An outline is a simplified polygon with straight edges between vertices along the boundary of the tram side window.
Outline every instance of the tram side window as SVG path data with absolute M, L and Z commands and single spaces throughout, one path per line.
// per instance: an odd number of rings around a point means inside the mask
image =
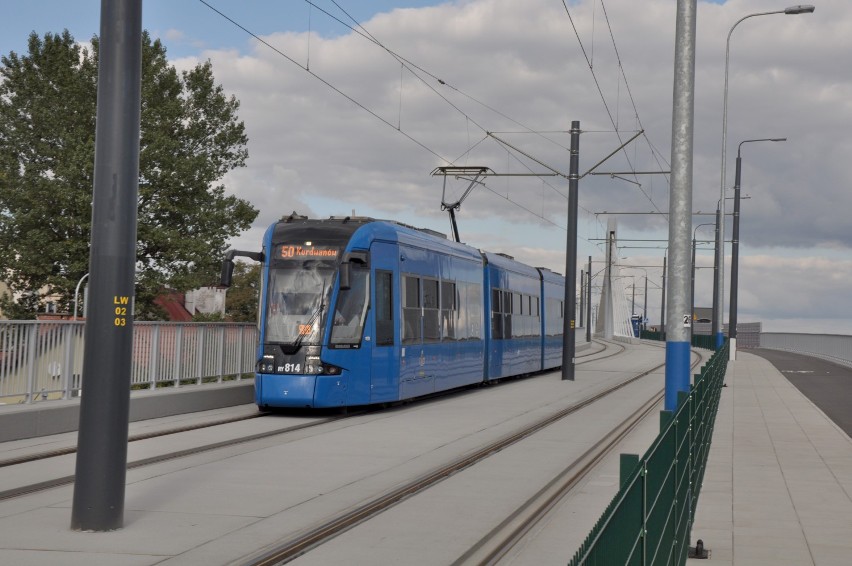
M 482 326 L 483 308 L 482 287 L 474 283 L 466 284 L 467 290 L 467 303 L 465 307 L 465 311 L 468 324 L 467 338 L 476 339 L 482 339 L 484 330 Z
M 535 334 L 534 329 L 535 325 L 533 316 L 531 311 L 530 304 L 531 303 L 529 294 L 522 297 L 523 308 L 524 306 L 525 322 L 525 336 L 532 336 Z
M 456 283 L 449 281 L 441 281 L 440 285 L 441 287 L 441 335 L 443 340 L 451 341 L 456 340 L 456 328 L 455 324 L 458 304 L 457 300 Z
M 387 271 L 376 271 L 376 345 L 393 345 L 394 341 L 393 300 L 392 277 L 392 273 Z
M 421 341 L 421 316 L 420 293 L 420 279 L 415 276 L 403 276 L 403 333 L 402 340 L 403 344 L 418 343 Z
M 440 341 L 439 314 L 439 281 L 430 279 L 422 279 L 423 297 L 423 342 L 435 342 Z
M 468 289 L 469 285 L 463 282 L 456 283 L 457 289 L 456 311 L 454 313 L 454 331 L 455 339 L 462 340 L 469 338 L 470 326 L 471 322 L 470 317 L 471 316 L 469 304 Z
M 533 323 L 532 335 L 537 336 L 541 336 L 541 315 L 539 307 L 539 297 L 534 297 L 530 296 L 531 312 L 531 319 Z
M 503 329 L 503 338 L 510 338 L 514 336 L 513 331 L 513 314 L 512 316 L 513 306 L 512 293 L 509 291 L 503 291 L 504 320 Z
M 466 340 L 470 339 L 479 340 L 483 338 L 482 317 L 482 289 L 481 285 L 474 283 L 467 283 L 457 282 L 458 295 L 457 312 L 456 310 L 457 323 L 455 329 L 457 340 Z
M 494 339 L 501 339 L 504 337 L 503 332 L 503 321 L 502 306 L 503 292 L 497 289 L 492 289 L 492 311 L 491 315 L 492 337 Z
M 546 301 L 546 331 L 547 335 L 552 336 L 562 335 L 563 329 L 562 301 L 555 298 L 548 298 Z
M 352 269 L 350 281 L 350 288 L 339 292 L 336 308 L 334 314 L 332 330 L 329 344 L 335 345 L 352 344 L 360 344 L 362 332 L 369 302 L 369 271 L 365 269 Z

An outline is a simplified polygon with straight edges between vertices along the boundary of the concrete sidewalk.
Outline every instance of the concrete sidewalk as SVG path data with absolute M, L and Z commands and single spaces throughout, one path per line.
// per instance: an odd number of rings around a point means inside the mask
M 741 351 L 737 360 L 729 364 L 712 441 L 708 464 L 692 530 L 692 546 L 700 538 L 711 551 L 712 564 L 767 565 L 852 565 L 852 440 L 766 360 Z

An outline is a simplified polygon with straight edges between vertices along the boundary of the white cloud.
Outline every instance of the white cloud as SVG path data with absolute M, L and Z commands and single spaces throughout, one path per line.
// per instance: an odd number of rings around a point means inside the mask
M 184 40 L 185 34 L 181 30 L 170 28 L 164 33 L 163 38 L 165 41 L 172 42 L 176 42 Z
M 446 158 L 460 165 L 486 165 L 499 172 L 521 173 L 529 170 L 482 131 L 520 131 L 524 128 L 476 102 L 481 101 L 534 130 L 566 131 L 572 120 L 581 120 L 581 168 L 582 172 L 620 145 L 562 4 L 544 0 L 472 0 L 378 15 L 362 25 L 391 49 L 445 81 L 446 85 L 418 71 L 426 85 L 380 48 L 354 33 L 327 38 L 282 30 L 263 39 L 379 115 L 371 115 L 277 53 L 256 42 L 250 50 L 204 50 L 195 58 L 174 61 L 181 69 L 209 57 L 218 81 L 239 98 L 250 141 L 248 166 L 227 176 L 227 187 L 262 210 L 256 227 L 233 242 L 242 249 L 257 248 L 265 225 L 291 210 L 320 215 L 360 212 L 448 231 L 447 215 L 439 210 L 442 180 L 428 174 Z M 743 192 L 753 197 L 743 202 L 740 319 L 845 319 L 849 261 L 827 260 L 852 249 L 850 171 L 845 161 L 852 152 L 852 76 L 847 72 L 852 53 L 852 4 L 842 0 L 824 0 L 811 15 L 756 17 L 740 24 L 731 41 L 727 184 L 732 186 L 737 145 L 742 139 L 787 136 L 786 144 L 751 144 L 744 149 Z M 669 169 L 675 4 L 670 0 L 609 0 L 605 5 L 631 93 L 648 138 L 661 154 L 655 158 L 643 137 L 601 167 L 602 171 Z M 518 259 L 564 271 L 565 233 L 506 200 L 512 200 L 564 227 L 566 200 L 536 178 L 489 178 L 488 189 L 476 188 L 459 213 L 460 231 L 470 244 L 514 254 Z M 693 208 L 712 212 L 719 197 L 722 93 L 725 39 L 732 24 L 747 13 L 778 9 L 777 2 L 730 0 L 722 4 L 698 3 Z M 623 141 L 639 126 L 599 3 L 583 0 L 568 5 Z M 601 175 L 582 179 L 580 206 L 589 211 L 667 211 L 667 184 L 663 176 L 642 176 L 637 185 Z M 568 171 L 567 134 L 547 134 L 557 144 L 530 133 L 497 134 L 559 170 Z M 619 216 L 622 237 L 665 238 L 665 223 L 660 216 Z M 601 224 L 582 212 L 580 238 L 598 238 Z M 696 296 L 709 297 L 709 271 L 699 271 Z M 580 258 L 600 253 L 593 243 L 581 240 Z M 546 178 L 559 192 L 568 193 L 565 180 Z M 774 246 L 785 246 L 785 257 L 773 261 Z M 457 195 L 467 184 L 448 183 Z M 533 171 L 543 167 L 519 157 Z M 694 225 L 713 219 L 699 216 Z

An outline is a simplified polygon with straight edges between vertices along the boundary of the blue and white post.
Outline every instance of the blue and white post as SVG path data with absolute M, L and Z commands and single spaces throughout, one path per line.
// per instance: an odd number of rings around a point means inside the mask
M 666 331 L 665 410 L 674 411 L 677 407 L 678 391 L 690 391 L 690 372 L 691 318 L 690 291 L 691 272 L 690 241 L 692 226 L 692 184 L 695 52 L 697 0 L 678 0 L 677 5 L 671 157 L 671 182 L 669 212 L 669 290 L 666 307 Z

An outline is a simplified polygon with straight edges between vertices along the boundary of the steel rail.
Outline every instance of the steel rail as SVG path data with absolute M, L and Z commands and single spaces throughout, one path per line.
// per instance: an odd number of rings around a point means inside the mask
M 399 487 L 366 502 L 349 511 L 340 514 L 290 539 L 262 550 L 257 555 L 244 557 L 244 564 L 252 566 L 272 566 L 289 562 L 336 537 L 346 531 L 376 516 L 404 499 L 425 491 L 450 476 L 473 465 L 543 429 L 567 416 L 664 367 L 664 362 L 612 386 L 485 446 L 473 453 L 461 457 L 449 463 L 439 467 Z
M 188 425 L 133 435 L 129 435 L 128 442 L 133 442 L 206 428 L 268 416 L 272 414 L 268 412 L 259 412 L 253 414 L 212 420 L 192 425 Z M 0 460 L 0 468 L 76 453 L 78 449 L 75 445 L 17 457 Z M 413 399 L 414 401 L 431 399 L 441 395 L 458 392 L 460 390 L 450 390 L 431 395 Z M 619 351 L 603 356 L 583 361 L 577 363 L 585 363 L 613 356 L 623 352 L 625 348 L 621 347 Z M 604 346 L 604 350 L 589 353 L 579 357 L 585 357 L 604 352 L 612 345 L 621 345 L 615 344 L 608 344 L 598 341 Z M 285 433 L 298 428 L 286 427 L 269 433 L 270 434 Z M 353 416 L 357 414 L 363 414 L 361 410 L 343 416 Z M 329 421 L 324 420 L 315 424 L 322 424 Z M 547 369 L 544 373 L 552 371 Z M 301 428 L 305 425 L 297 425 Z
M 307 423 L 292 425 L 242 437 L 203 445 L 184 450 L 172 452 L 139 460 L 128 462 L 127 469 L 133 469 L 166 461 L 189 456 L 301 430 L 364 414 L 379 408 L 372 408 L 361 411 L 352 412 Z M 217 420 L 130 436 L 128 441 L 132 442 L 237 422 L 269 415 L 261 412 L 254 414 Z M 0 501 L 11 499 L 74 483 L 74 474 L 60 477 L 0 491 Z M 76 453 L 77 447 L 72 446 L 9 459 L 0 461 L 0 468 L 12 466 Z M 587 363 L 618 355 L 626 349 L 620 344 L 595 340 L 604 346 L 604 350 L 590 353 L 582 357 L 586 357 L 605 352 L 613 346 L 619 346 L 619 350 L 609 354 L 581 361 L 577 363 Z M 415 399 L 415 401 L 433 400 L 439 396 L 459 393 L 457 389 Z M 554 370 L 547 370 L 540 375 L 548 373 Z
M 252 414 L 214 420 L 196 424 L 133 435 L 128 436 L 128 442 L 132 442 L 195 430 L 266 416 L 265 412 Z M 0 460 L 0 468 L 55 457 L 76 453 L 77 449 L 76 445 L 3 460 Z
M 475 564 L 481 566 L 497 564 L 503 558 L 575 487 L 631 432 L 638 426 L 663 399 L 665 391 L 663 387 L 629 416 L 611 430 L 502 522 L 478 542 L 467 552 L 454 562 L 452 566 L 459 566 L 463 564 Z M 698 358 L 692 365 L 693 370 L 704 358 L 699 353 Z
M 191 448 L 133 461 L 127 464 L 128 470 L 166 461 L 198 454 L 283 434 L 289 433 L 351 417 L 362 413 L 349 413 L 349 414 L 332 417 L 306 423 L 294 425 L 241 437 L 203 445 Z M 0 501 L 22 496 L 73 483 L 75 479 L 74 474 L 0 491 Z M 195 426 L 188 429 L 205 428 L 202 426 Z

